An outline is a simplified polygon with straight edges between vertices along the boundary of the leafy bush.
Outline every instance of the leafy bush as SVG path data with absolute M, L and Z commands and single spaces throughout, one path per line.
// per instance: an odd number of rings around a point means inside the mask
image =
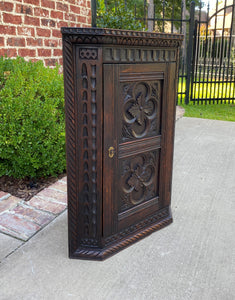
M 44 67 L 41 61 L 35 63 L 31 62 L 26 62 L 23 58 L 11 59 L 0 57 L 0 176 L 5 175 L 13 176 L 16 178 L 22 178 L 27 177 L 36 178 L 44 176 L 55 175 L 64 171 L 66 166 L 65 153 L 64 91 L 63 90 L 63 77 L 58 73 L 58 68 L 52 69 Z
M 104 0 L 99 0 L 98 2 L 97 17 L 98 15 L 97 22 L 97 27 L 106 28 L 122 29 L 129 30 L 137 30 L 142 31 L 144 27 L 141 23 L 142 22 L 136 20 L 135 17 L 134 12 L 129 7 L 125 6 L 124 1 L 119 1 L 117 6 L 111 6 L 107 8 L 105 7 Z

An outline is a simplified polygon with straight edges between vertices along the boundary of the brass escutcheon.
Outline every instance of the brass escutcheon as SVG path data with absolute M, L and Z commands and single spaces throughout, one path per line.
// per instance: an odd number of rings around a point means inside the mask
M 114 147 L 110 146 L 112 147 L 109 147 L 108 151 L 109 153 L 109 157 L 112 158 L 113 158 L 114 154 L 115 154 Z

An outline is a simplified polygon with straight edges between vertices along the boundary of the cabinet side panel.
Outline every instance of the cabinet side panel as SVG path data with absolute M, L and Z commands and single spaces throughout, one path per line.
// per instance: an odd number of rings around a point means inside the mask
M 162 122 L 162 152 L 160 170 L 160 179 L 161 177 L 160 186 L 160 196 L 163 200 L 163 207 L 169 206 L 171 202 L 171 193 L 172 175 L 173 159 L 174 137 L 175 119 L 176 103 L 176 99 L 175 95 L 177 78 L 176 77 L 176 63 L 168 63 L 167 66 L 166 77 L 164 81 L 163 92 Z

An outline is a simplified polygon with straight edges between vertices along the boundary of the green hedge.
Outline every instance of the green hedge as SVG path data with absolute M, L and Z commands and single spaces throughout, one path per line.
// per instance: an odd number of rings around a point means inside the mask
M 144 24 L 137 20 L 135 20 L 134 8 L 133 4 L 131 8 L 127 6 L 126 6 L 123 0 L 118 2 L 118 5 L 107 5 L 107 9 L 104 0 L 98 0 L 97 5 L 98 3 L 97 10 L 97 27 L 104 28 L 113 28 L 118 29 L 133 30 L 137 30 L 142 31 L 144 28 Z
M 37 178 L 61 173 L 66 169 L 65 148 L 65 127 L 63 77 L 58 73 L 58 68 L 52 69 L 44 67 L 42 61 L 34 62 L 26 62 L 23 58 L 11 59 L 0 56 L 0 176 L 7 175 L 17 178 L 25 178 L 23 177 Z

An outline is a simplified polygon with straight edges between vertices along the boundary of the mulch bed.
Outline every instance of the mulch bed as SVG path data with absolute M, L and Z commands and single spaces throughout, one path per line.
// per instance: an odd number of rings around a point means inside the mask
M 64 173 L 56 177 L 40 178 L 36 180 L 33 180 L 29 178 L 21 179 L 16 179 L 12 177 L 6 176 L 4 176 L 0 177 L 0 191 L 3 191 L 9 193 L 14 196 L 24 199 L 26 201 L 28 201 L 41 190 L 55 182 L 59 179 L 67 175 Z

